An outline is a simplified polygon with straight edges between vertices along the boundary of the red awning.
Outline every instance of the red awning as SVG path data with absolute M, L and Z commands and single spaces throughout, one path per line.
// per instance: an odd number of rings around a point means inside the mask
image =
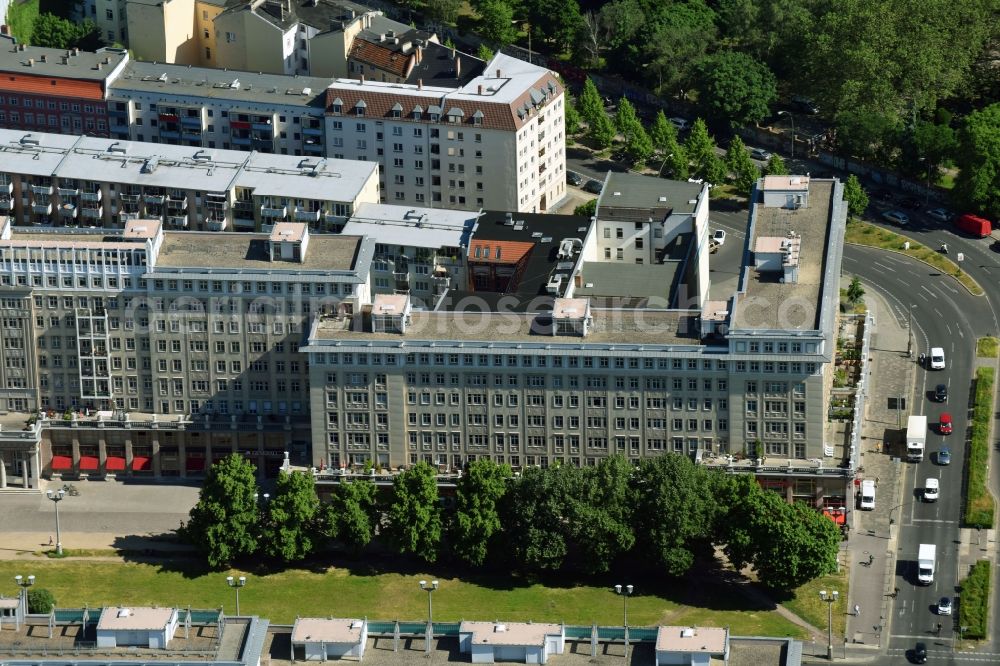
M 105 467 L 106 471 L 124 471 L 126 468 L 126 461 L 124 457 L 108 456 L 106 459 Z
M 79 466 L 79 470 L 99 470 L 99 458 L 95 456 L 81 456 Z
M 68 470 L 73 468 L 73 461 L 71 456 L 53 455 L 51 466 L 53 470 Z
M 186 459 L 186 471 L 200 471 L 204 470 L 205 466 L 205 459 L 199 455 L 198 457 L 188 456 Z
M 135 471 L 148 471 L 150 468 L 150 458 L 141 456 L 134 456 L 132 462 L 132 469 Z

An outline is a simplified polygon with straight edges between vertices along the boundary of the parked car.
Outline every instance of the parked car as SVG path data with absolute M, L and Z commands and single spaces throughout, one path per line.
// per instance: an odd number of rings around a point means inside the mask
M 882 218 L 891 223 L 901 226 L 907 225 L 909 221 L 909 217 L 903 212 L 896 210 L 890 210 L 882 213 Z
M 761 148 L 751 148 L 749 151 L 751 158 L 765 162 L 769 161 L 772 156 L 771 152 Z
M 798 95 L 791 98 L 791 106 L 793 110 L 809 115 L 816 115 L 820 113 L 820 108 L 814 101 L 807 97 Z
M 567 183 L 575 186 L 579 186 L 583 184 L 584 180 L 583 176 L 578 173 L 571 171 L 567 171 L 567 175 L 566 177 Z
M 726 236 L 726 231 L 721 229 L 713 231 L 712 239 L 716 244 L 721 246 L 725 244 Z
M 917 642 L 912 653 L 912 663 L 921 664 L 927 663 L 928 658 L 926 644 L 922 642 Z
M 947 402 L 948 398 L 948 389 L 947 385 L 942 383 L 943 384 L 937 384 L 934 390 L 934 400 L 938 402 Z
M 943 597 L 939 600 L 937 610 L 939 615 L 952 615 L 952 602 L 951 598 L 947 597 Z
M 939 221 L 947 223 L 951 220 L 952 214 L 947 210 L 943 208 L 934 208 L 924 211 L 928 216 Z
M 670 117 L 668 120 L 679 132 L 688 130 L 691 125 L 689 121 L 683 118 L 679 117 Z
M 584 190 L 590 193 L 596 194 L 600 194 L 603 188 L 603 182 L 596 180 L 589 180 L 583 187 Z
M 922 203 L 919 199 L 912 197 L 905 197 L 900 203 L 902 206 L 911 210 L 918 210 L 922 207 Z
M 938 430 L 940 435 L 950 435 L 953 431 L 953 427 L 952 416 L 948 413 L 942 413 L 939 418 Z
M 895 194 L 891 190 L 884 189 L 874 189 L 872 192 L 872 197 L 887 202 L 893 202 L 895 199 Z
M 945 446 L 938 451 L 937 456 L 937 462 L 939 465 L 946 466 L 950 465 L 951 461 L 950 448 Z

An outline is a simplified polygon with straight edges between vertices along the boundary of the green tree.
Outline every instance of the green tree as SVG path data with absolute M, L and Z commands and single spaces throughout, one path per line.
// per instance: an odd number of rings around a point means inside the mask
M 574 135 L 578 134 L 580 130 L 581 117 L 577 107 L 577 104 L 567 89 L 564 94 L 564 114 L 565 134 L 567 138 Z
M 42 13 L 35 19 L 32 31 L 31 40 L 32 45 L 52 48 L 67 49 L 78 45 L 92 33 L 96 30 L 96 25 L 89 18 L 79 23 L 75 23 L 51 13 Z
M 726 164 L 734 179 L 734 183 L 738 191 L 742 194 L 748 195 L 760 177 L 760 171 L 751 158 L 748 150 L 739 136 L 734 136 L 726 153 Z
M 625 136 L 625 151 L 629 158 L 633 164 L 646 162 L 652 155 L 654 151 L 653 143 L 644 127 L 637 121 L 629 130 Z
M 854 275 L 847 289 L 846 293 L 848 300 L 852 305 L 856 304 L 862 300 L 865 294 L 865 291 L 858 276 Z
M 582 20 L 579 4 L 577 0 L 521 0 L 521 5 L 526 12 L 529 23 L 529 28 L 536 40 L 551 40 L 558 51 L 564 50 L 570 47 L 573 43 Z
M 362 479 L 347 483 L 342 483 L 336 486 L 326 511 L 326 531 L 328 536 L 338 539 L 357 555 L 370 543 L 374 536 L 377 517 L 377 488 L 370 479 Z
M 624 135 L 633 127 L 640 123 L 634 107 L 627 98 L 622 97 L 619 102 L 615 119 L 615 126 L 618 132 Z
M 716 144 L 713 138 L 709 135 L 704 119 L 698 118 L 693 124 L 684 146 L 686 155 L 693 167 L 693 172 L 700 177 L 704 177 L 716 155 Z
M 698 76 L 702 104 L 711 117 L 734 128 L 741 127 L 758 122 L 768 114 L 770 105 L 777 97 L 776 79 L 766 64 L 762 63 L 743 53 L 732 51 L 722 51 L 703 60 L 698 70 Z
M 581 117 L 589 124 L 595 123 L 598 117 L 607 115 L 603 101 L 592 79 L 588 77 L 585 80 L 577 101 L 577 109 Z
M 650 138 L 655 149 L 663 159 L 660 169 L 660 174 L 668 173 L 676 179 L 683 180 L 688 177 L 688 156 L 678 141 L 676 128 L 666 120 L 665 113 L 661 110 L 656 113 L 650 132 Z M 670 167 L 669 171 L 665 170 L 668 164 Z
M 721 486 L 721 504 L 730 508 L 717 523 L 718 540 L 723 543 L 726 555 L 737 570 L 750 566 L 754 568 L 761 583 L 773 589 L 790 590 L 818 577 L 835 571 L 841 538 L 837 526 L 822 514 L 800 502 L 789 504 L 776 492 L 761 489 L 752 475 L 734 475 L 726 478 L 729 482 Z
M 611 120 L 606 113 L 596 117 L 594 122 L 589 124 L 588 135 L 600 148 L 604 149 L 608 148 L 613 144 L 616 134 L 615 128 Z
M 632 510 L 630 494 L 633 466 L 623 456 L 615 455 L 600 461 L 597 466 L 584 468 L 577 488 L 578 494 L 570 500 L 567 528 L 572 546 L 571 550 L 578 568 L 590 575 L 608 572 L 615 559 L 632 548 L 635 542 L 635 535 L 632 526 Z
M 484 459 L 471 462 L 458 482 L 456 492 L 456 512 L 452 532 L 454 553 L 461 559 L 472 566 L 480 566 L 485 562 L 490 550 L 491 542 L 501 529 L 498 505 L 503 501 L 512 472 L 509 466 Z
M 231 454 L 210 467 L 199 495 L 199 500 L 190 512 L 188 521 L 183 530 L 186 537 L 197 549 L 212 568 L 223 568 L 229 566 L 239 557 L 249 557 L 255 554 L 259 548 L 258 533 L 260 520 L 257 496 L 256 467 L 239 454 Z
M 919 176 L 933 182 L 937 181 L 938 167 L 954 159 L 958 144 L 957 135 L 947 122 L 941 123 L 918 121 L 913 128 L 908 141 L 904 142 L 899 162 L 900 168 L 911 175 Z
M 867 208 L 869 203 L 869 198 L 856 175 L 851 174 L 844 184 L 843 195 L 848 204 L 849 215 L 858 216 L 862 215 Z
M 456 22 L 461 6 L 461 0 L 423 0 L 423 8 L 426 15 L 430 18 L 437 21 L 453 24 Z
M 480 18 L 478 28 L 479 34 L 486 39 L 503 46 L 513 43 L 517 35 L 516 30 L 512 22 L 514 18 L 514 11 L 510 4 L 504 0 L 483 0 L 477 8 Z
M 776 153 L 772 153 L 764 169 L 764 175 L 788 175 L 789 171 L 782 157 Z
M 703 172 L 703 176 L 706 181 L 713 185 L 725 183 L 728 177 L 727 168 L 724 160 L 716 154 L 712 154 L 709 158 Z
M 414 554 L 428 562 L 436 561 L 442 533 L 442 512 L 439 501 L 435 470 L 427 463 L 423 461 L 396 476 L 393 483 L 393 496 L 388 512 L 388 532 L 390 539 L 401 554 Z
M 710 543 L 720 510 L 715 494 L 713 479 L 715 473 L 695 464 L 689 457 L 669 454 L 642 460 L 636 470 L 632 490 L 636 532 L 641 550 L 655 557 L 669 576 L 681 576 L 693 566 L 696 549 Z M 672 516 L 668 522 L 662 516 Z
M 900 119 L 894 115 L 861 106 L 838 113 L 835 120 L 837 127 L 837 140 L 841 148 L 848 153 L 863 159 L 879 163 L 887 163 L 889 157 L 894 150 L 901 123 Z
M 979 111 L 969 114 L 960 132 L 959 146 L 956 158 L 956 163 L 960 170 L 955 187 L 956 198 L 966 206 L 975 210 L 981 211 L 994 218 L 1000 218 L 1000 103 L 995 103 Z
M 573 215 L 592 217 L 596 214 L 597 199 L 595 198 L 575 207 Z
M 56 601 L 54 596 L 50 590 L 43 588 L 29 588 L 27 592 L 28 613 L 35 614 L 48 614 L 56 607 Z
M 312 476 L 298 472 L 289 473 L 282 471 L 277 480 L 275 493 L 265 507 L 266 514 L 261 531 L 262 550 L 269 556 L 286 563 L 301 562 L 314 552 L 319 544 L 317 536 L 321 534 L 319 527 L 320 503 Z
M 504 542 L 514 563 L 521 569 L 532 571 L 548 570 L 556 571 L 562 568 L 570 546 L 567 539 L 568 501 L 576 495 L 580 477 L 580 469 L 572 466 L 560 466 L 542 469 L 533 467 L 526 469 L 521 477 L 511 483 L 501 514 L 504 532 Z
M 494 54 L 493 50 L 488 46 L 484 43 L 480 43 L 479 48 L 478 46 L 476 57 L 481 60 L 485 62 L 489 61 L 493 58 Z

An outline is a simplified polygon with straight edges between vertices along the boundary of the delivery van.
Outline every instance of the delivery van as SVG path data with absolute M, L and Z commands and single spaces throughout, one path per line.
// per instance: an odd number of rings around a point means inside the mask
M 989 237 L 993 229 L 990 220 L 970 214 L 965 214 L 955 218 L 955 226 L 961 230 L 972 235 L 982 238 Z
M 864 479 L 861 484 L 860 505 L 860 510 L 874 510 L 875 506 L 875 481 L 870 479 Z

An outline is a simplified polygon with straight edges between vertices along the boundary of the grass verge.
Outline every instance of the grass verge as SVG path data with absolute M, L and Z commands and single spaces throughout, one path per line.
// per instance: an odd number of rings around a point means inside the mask
M 988 489 L 988 466 L 990 439 L 990 424 L 993 414 L 993 399 L 995 375 L 995 368 L 981 367 L 976 372 L 973 411 L 969 452 L 967 459 L 967 482 L 964 524 L 969 527 L 991 528 L 994 522 L 995 502 Z
M 26 44 L 30 44 L 34 23 L 39 14 L 39 0 L 28 0 L 21 2 L 14 0 L 9 7 L 7 15 L 7 23 L 13 36 L 17 39 L 18 43 Z
M 847 226 L 844 242 L 896 251 L 924 262 L 946 274 L 954 277 L 973 294 L 978 296 L 984 294 L 983 288 L 973 279 L 961 270 L 959 266 L 936 251 L 905 236 L 853 218 Z M 905 242 L 909 242 L 909 249 L 904 249 Z
M 977 341 L 977 356 L 981 358 L 990 358 L 995 359 L 998 355 L 998 351 L 1000 351 L 1000 338 L 989 336 L 979 337 Z
M 792 598 L 782 602 L 783 606 L 820 630 L 826 630 L 828 617 L 828 602 L 823 601 L 819 594 L 821 590 L 829 591 L 836 590 L 840 593 L 839 599 L 832 604 L 833 633 L 835 637 L 843 637 L 846 633 L 848 586 L 848 567 L 842 567 L 838 573 L 824 576 L 809 582 L 794 591 Z
M 248 575 L 248 583 L 241 591 L 241 610 L 270 618 L 273 622 L 290 623 L 298 616 L 368 617 L 375 619 L 424 619 L 427 600 L 416 583 L 421 579 L 440 579 L 440 590 L 434 597 L 435 620 L 452 621 L 471 618 L 580 624 L 621 625 L 622 605 L 610 586 L 581 586 L 549 587 L 520 581 L 509 576 L 481 576 L 459 579 L 442 576 L 446 570 L 372 574 L 361 564 L 357 573 L 341 568 L 294 569 L 267 575 Z M 42 558 L 31 563 L 31 573 L 37 576 L 37 584 L 53 592 L 59 608 L 112 605 L 153 605 L 202 608 L 234 607 L 234 595 L 225 582 L 226 574 L 247 572 L 205 572 L 173 563 L 158 566 L 153 564 L 70 560 L 53 561 Z M 747 609 L 730 589 L 707 598 L 702 607 L 687 607 L 669 597 L 672 587 L 664 584 L 661 591 L 638 591 L 629 601 L 630 625 L 643 626 L 682 622 L 729 628 L 735 634 L 804 637 L 804 631 L 774 611 Z M 23 572 L 25 562 L 0 561 L 0 581 L 12 581 L 15 574 Z
M 968 576 L 960 583 L 959 616 L 960 626 L 966 627 L 963 633 L 963 638 L 978 640 L 987 637 L 987 625 L 989 609 L 991 578 L 991 566 L 989 560 L 980 560 L 973 565 Z

